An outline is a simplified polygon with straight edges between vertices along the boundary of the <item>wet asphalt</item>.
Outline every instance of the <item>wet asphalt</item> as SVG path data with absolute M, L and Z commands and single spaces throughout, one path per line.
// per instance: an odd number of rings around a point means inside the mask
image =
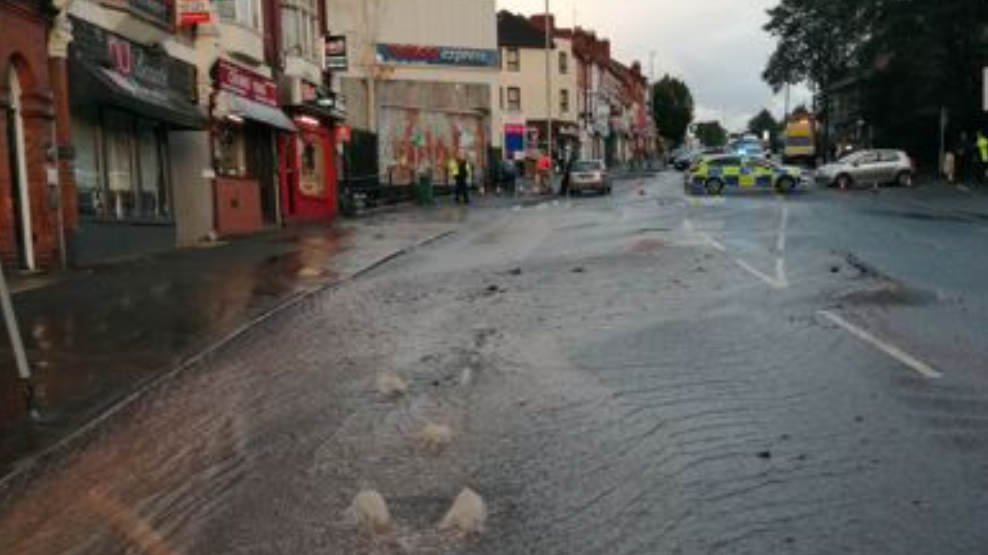
M 8 485 L 0 505 L 0 554 L 478 553 L 507 554 L 799 553 L 968 554 L 988 551 L 988 249 L 988 195 L 950 190 L 812 191 L 783 197 L 754 193 L 688 199 L 679 174 L 619 182 L 613 196 L 472 211 L 454 236 L 432 243 L 272 319 L 146 396 L 30 483 Z M 478 491 L 489 504 L 485 533 L 465 540 L 436 532 L 436 522 L 464 486 Z M 346 514 L 352 497 L 367 487 L 381 492 L 390 504 L 397 531 L 389 538 L 367 539 Z M 441 452 L 422 448 L 414 437 L 427 422 L 450 425 L 454 440 Z M 408 380 L 408 393 L 397 400 L 379 396 L 374 380 L 389 371 Z

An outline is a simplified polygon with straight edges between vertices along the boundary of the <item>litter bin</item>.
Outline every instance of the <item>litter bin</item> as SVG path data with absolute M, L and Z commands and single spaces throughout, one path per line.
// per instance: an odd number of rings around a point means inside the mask
M 424 172 L 419 175 L 416 188 L 416 195 L 418 204 L 423 205 L 434 205 L 434 190 L 431 173 L 427 172 Z

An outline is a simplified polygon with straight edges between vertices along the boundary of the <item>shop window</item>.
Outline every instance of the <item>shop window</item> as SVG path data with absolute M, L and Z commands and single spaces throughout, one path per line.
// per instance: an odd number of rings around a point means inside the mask
M 568 74 L 569 68 L 569 63 L 568 54 L 565 52 L 559 52 L 559 73 L 564 75 Z
M 218 9 L 220 17 L 223 21 L 235 23 L 241 25 L 257 30 L 261 30 L 260 11 L 260 7 L 257 0 L 218 0 Z
M 296 55 L 313 61 L 318 58 L 318 16 L 316 0 L 282 0 L 282 11 L 283 49 L 289 55 Z
M 80 216 L 94 219 L 126 221 L 170 221 L 172 216 L 166 133 L 162 125 L 149 120 L 143 120 L 125 112 L 110 110 L 105 111 L 77 109 L 73 111 L 72 131 L 76 154 L 74 168 Z
M 520 88 L 516 87 L 509 87 L 507 91 L 508 109 L 512 111 L 521 111 L 521 93 Z
M 106 149 L 106 173 L 109 215 L 116 219 L 128 219 L 136 215 L 136 205 L 134 163 L 133 149 L 134 145 L 132 118 L 125 114 L 117 112 L 107 112 L 104 122 L 104 130 Z
M 217 159 L 216 164 L 218 173 L 225 177 L 246 177 L 248 173 L 246 159 L 245 135 L 243 126 L 235 123 L 230 122 L 220 126 L 219 130 L 216 136 L 216 143 L 215 150 Z
M 139 204 L 143 218 L 151 219 L 167 219 L 171 217 L 169 192 L 167 186 L 167 157 L 163 151 L 167 146 L 162 136 L 162 132 L 157 125 L 150 121 L 143 120 L 138 122 L 137 132 L 138 154 L 138 160 L 141 178 L 139 184 L 140 195 Z
M 93 109 L 87 110 L 80 108 L 73 108 L 71 129 L 72 133 L 72 142 L 75 148 L 74 175 L 78 198 L 78 207 L 80 215 L 93 217 L 103 215 L 105 210 L 105 204 L 101 188 L 101 158 L 99 144 L 99 121 L 98 112 Z
M 306 196 L 316 198 L 323 198 L 325 194 L 326 161 L 321 142 L 317 136 L 301 138 L 299 189 L 301 193 Z
M 506 51 L 505 62 L 507 71 L 517 72 L 520 71 L 520 52 L 518 48 L 508 48 Z

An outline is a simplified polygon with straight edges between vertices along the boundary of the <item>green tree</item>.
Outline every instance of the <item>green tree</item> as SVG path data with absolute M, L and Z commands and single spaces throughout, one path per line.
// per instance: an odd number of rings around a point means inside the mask
M 780 124 L 767 109 L 763 109 L 748 122 L 748 131 L 756 135 L 761 139 L 767 132 L 774 145 L 774 140 L 781 128 Z
M 694 117 L 694 102 L 691 91 L 684 81 L 666 74 L 661 80 L 652 86 L 652 98 L 653 116 L 660 135 L 676 145 L 682 143 L 688 128 Z
M 727 144 L 728 134 L 726 129 L 717 121 L 711 121 L 707 122 L 701 122 L 696 124 L 695 133 L 697 137 L 704 146 L 712 147 L 723 146 Z

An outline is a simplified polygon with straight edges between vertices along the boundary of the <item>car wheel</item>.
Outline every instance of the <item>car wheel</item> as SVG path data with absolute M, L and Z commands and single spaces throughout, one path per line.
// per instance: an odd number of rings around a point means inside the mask
M 790 193 L 794 191 L 796 187 L 796 183 L 795 180 L 789 177 L 783 177 L 778 180 L 776 187 L 777 192 L 782 193 Z
M 903 171 L 898 174 L 896 180 L 896 184 L 901 187 L 912 187 L 913 183 L 913 177 L 911 172 L 907 171 Z
M 706 190 L 709 195 L 719 195 L 723 192 L 724 184 L 721 180 L 715 178 L 713 179 L 709 179 L 705 182 L 705 186 Z
M 853 181 L 850 175 L 844 174 L 839 175 L 835 181 L 837 186 L 842 189 L 847 189 L 853 187 Z

